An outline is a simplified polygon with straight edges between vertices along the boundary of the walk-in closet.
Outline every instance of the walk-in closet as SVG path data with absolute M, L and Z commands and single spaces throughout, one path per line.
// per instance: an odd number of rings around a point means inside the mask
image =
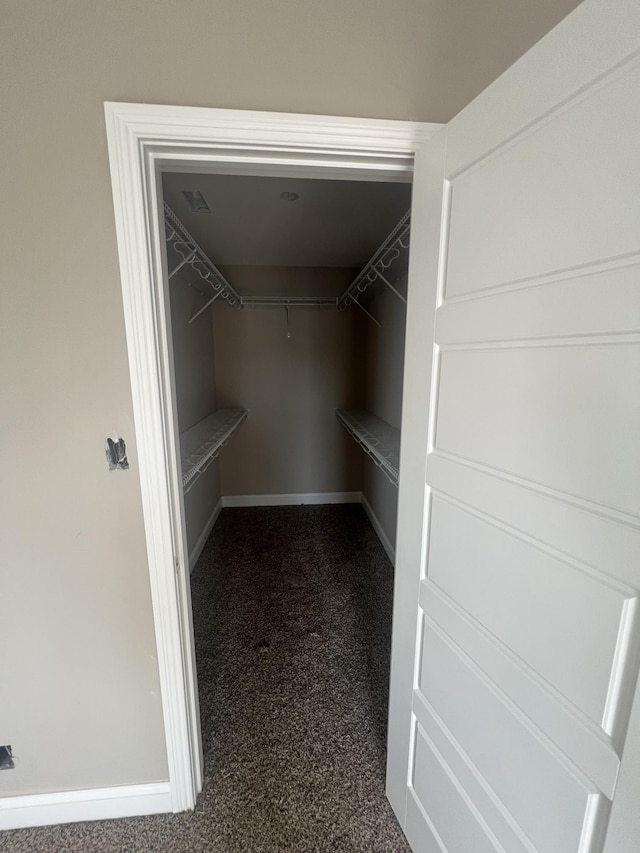
M 163 177 L 164 211 L 174 365 L 188 543 L 192 568 L 219 507 L 362 502 L 391 560 L 395 543 L 407 273 L 410 223 L 410 183 L 404 183 L 170 173 Z
M 330 810 L 334 798 L 337 820 L 360 824 L 366 849 L 404 849 L 384 795 L 384 775 L 411 197 L 411 183 L 213 174 L 166 173 L 163 178 L 163 216 L 186 531 L 189 554 L 205 767 L 214 782 L 215 803 L 250 797 L 255 820 L 268 818 L 278 799 L 308 821 L 315 802 Z M 268 790 L 256 793 L 256 775 L 273 780 Z M 350 818 L 343 800 L 354 794 Z M 355 794 L 354 785 L 367 797 L 367 808 Z M 299 800 L 306 784 L 309 802 Z

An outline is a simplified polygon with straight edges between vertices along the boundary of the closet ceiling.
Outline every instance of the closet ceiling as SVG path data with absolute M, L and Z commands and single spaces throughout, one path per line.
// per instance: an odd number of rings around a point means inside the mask
M 214 264 L 226 266 L 362 267 L 410 206 L 411 184 L 221 175 L 171 173 L 163 176 L 164 198 Z M 196 190 L 203 194 L 211 212 L 194 212 L 185 199 L 184 192 Z M 281 193 L 295 193 L 300 197 L 294 201 L 283 200 Z

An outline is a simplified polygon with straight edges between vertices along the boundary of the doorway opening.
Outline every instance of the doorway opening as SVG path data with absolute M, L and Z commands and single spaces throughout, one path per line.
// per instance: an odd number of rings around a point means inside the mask
M 293 833 L 312 850 L 320 834 L 315 812 L 334 815 L 320 833 L 334 844 L 403 848 L 404 841 L 384 795 L 387 711 L 410 217 L 410 183 L 332 180 L 166 171 L 162 183 L 172 351 L 183 485 L 183 512 L 189 558 L 205 775 L 203 796 L 215 827 L 223 827 L 225 813 L 236 813 L 236 826 L 274 849 Z

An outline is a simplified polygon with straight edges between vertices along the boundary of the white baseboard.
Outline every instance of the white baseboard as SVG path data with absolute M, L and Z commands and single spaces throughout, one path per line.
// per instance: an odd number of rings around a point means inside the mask
M 221 500 L 223 507 L 246 507 L 265 506 L 327 504 L 361 503 L 361 492 L 326 492 L 324 493 L 287 494 L 242 495 L 232 496 L 223 496 Z
M 384 531 L 380 522 L 366 498 L 364 494 L 362 494 L 362 505 L 379 539 L 393 566 L 395 567 L 395 550 Z
M 195 565 L 214 526 L 222 508 L 224 499 L 221 498 L 216 505 L 203 530 L 197 541 L 189 553 L 189 571 L 192 572 Z
M 9 797 L 0 797 L 0 830 L 12 829 L 84 821 L 163 813 L 172 811 L 172 805 L 169 782 L 156 783 L 44 794 Z

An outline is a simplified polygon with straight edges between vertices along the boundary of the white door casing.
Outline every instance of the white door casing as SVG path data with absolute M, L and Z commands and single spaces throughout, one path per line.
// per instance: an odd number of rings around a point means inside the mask
M 639 660 L 640 498 L 640 6 L 630 0 L 587 0 L 427 144 L 415 161 L 414 203 L 407 353 L 421 351 L 421 367 L 410 359 L 405 378 L 398 535 L 387 786 L 389 797 L 415 852 L 624 853 L 640 849 L 639 798 L 640 696 L 633 705 Z M 428 439 L 422 445 L 414 430 L 419 419 Z
M 170 318 L 160 204 L 160 172 L 165 171 L 210 171 L 243 174 L 281 174 L 352 180 L 411 180 L 415 152 L 442 127 L 437 124 L 136 104 L 106 103 L 105 108 L 137 446 L 169 770 L 169 806 L 175 812 L 193 807 L 202 782 L 202 761 L 188 571 L 171 347 Z

